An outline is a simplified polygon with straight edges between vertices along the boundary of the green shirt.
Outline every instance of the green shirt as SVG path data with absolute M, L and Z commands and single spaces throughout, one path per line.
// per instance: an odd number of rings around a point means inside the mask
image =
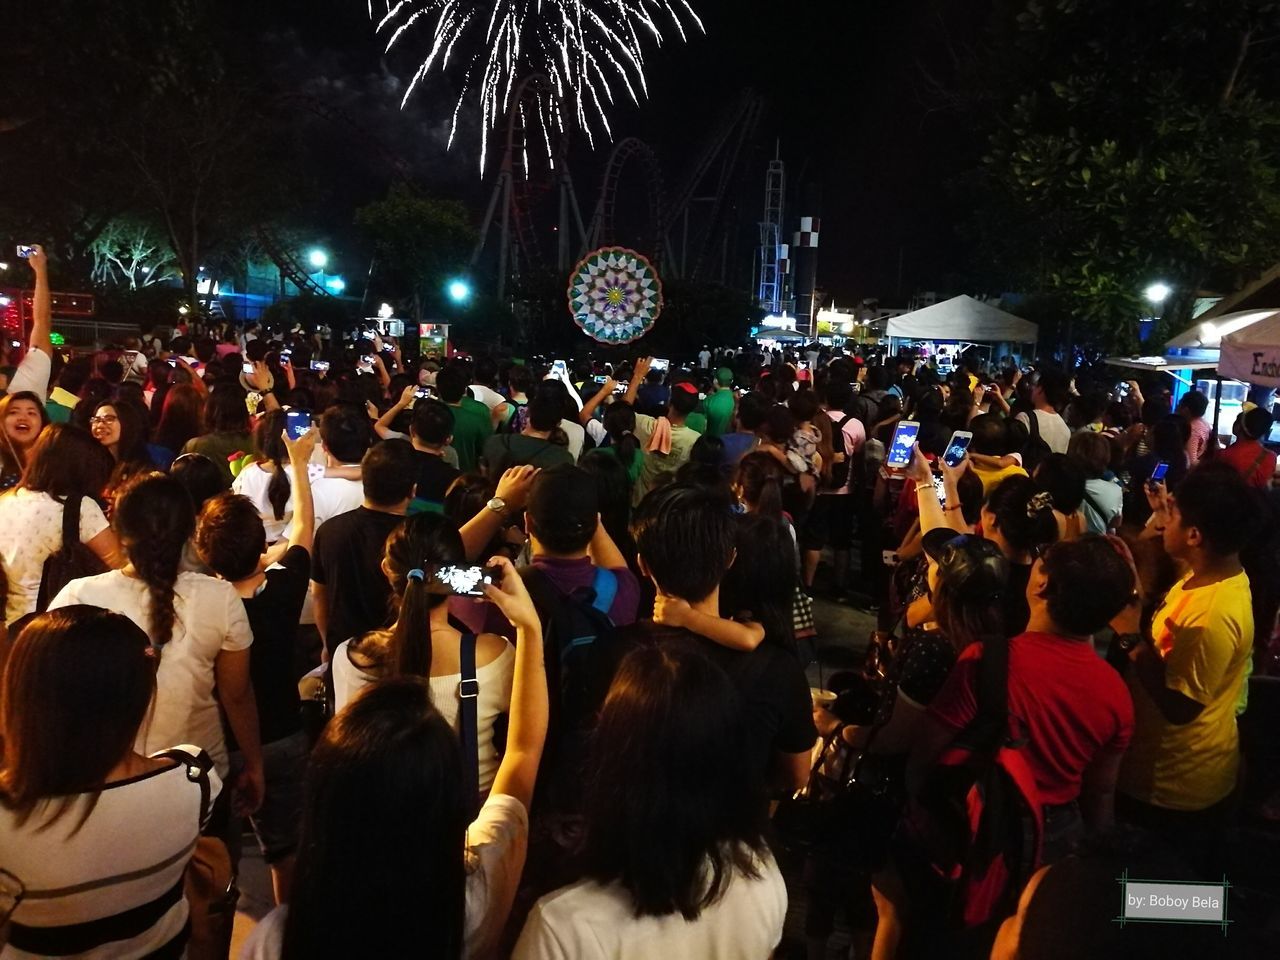
M 483 452 L 487 475 L 492 478 L 500 477 L 505 470 L 513 466 L 530 465 L 541 468 L 548 468 L 562 464 L 573 465 L 574 459 L 568 448 L 541 438 L 522 435 L 500 434 L 488 438 L 484 445 Z
M 685 422 L 686 426 L 701 435 L 706 433 L 707 429 L 707 418 L 705 414 L 695 411 L 688 415 Z
M 718 389 L 706 399 L 707 419 L 707 433 L 712 436 L 718 437 L 722 436 L 729 431 L 735 405 L 735 399 L 731 389 Z
M 463 473 L 476 472 L 479 468 L 479 463 L 485 442 L 493 433 L 490 411 L 483 403 L 464 397 L 459 405 L 451 406 L 454 416 L 453 440 L 452 445 L 457 452 L 459 468 Z

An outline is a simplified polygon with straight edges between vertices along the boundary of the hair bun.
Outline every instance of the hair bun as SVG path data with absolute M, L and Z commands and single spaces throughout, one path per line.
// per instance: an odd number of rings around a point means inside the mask
M 1052 495 L 1046 491 L 1036 492 L 1028 501 L 1027 508 L 1027 514 L 1028 518 L 1032 518 L 1038 513 L 1048 509 L 1052 510 L 1054 506 Z

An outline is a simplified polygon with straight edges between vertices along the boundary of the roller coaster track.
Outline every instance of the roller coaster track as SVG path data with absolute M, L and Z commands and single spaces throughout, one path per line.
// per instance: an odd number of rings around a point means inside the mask
M 651 232 L 647 244 L 640 244 L 640 252 L 648 254 L 654 263 L 660 263 L 663 251 L 664 228 L 663 187 L 661 170 L 657 159 L 649 145 L 634 137 L 621 140 L 613 148 L 604 171 L 600 193 L 588 230 L 583 252 L 616 242 L 615 227 L 615 212 L 617 188 L 621 174 L 633 158 L 641 167 L 646 185 Z

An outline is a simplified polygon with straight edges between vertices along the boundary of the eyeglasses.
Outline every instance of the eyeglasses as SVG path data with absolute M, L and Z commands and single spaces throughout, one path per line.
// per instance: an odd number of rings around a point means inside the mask
M 92 425 L 104 425 L 118 422 L 119 418 L 115 415 L 95 415 L 90 418 L 89 423 Z

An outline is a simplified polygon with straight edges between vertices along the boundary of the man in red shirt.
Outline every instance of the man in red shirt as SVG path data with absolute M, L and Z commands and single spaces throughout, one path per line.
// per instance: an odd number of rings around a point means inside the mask
M 1055 545 L 1034 565 L 1025 594 L 1031 611 L 1027 631 L 1009 641 L 1008 706 L 1013 733 L 1027 739 L 1024 751 L 1045 810 L 1043 860 L 1050 863 L 1068 854 L 1085 826 L 1098 831 L 1111 825 L 1114 815 L 1114 792 L 1121 759 L 1132 735 L 1134 715 L 1130 693 L 1116 671 L 1095 653 L 1091 637 L 1131 602 L 1137 584 L 1124 547 L 1114 538 L 1092 536 Z M 976 692 L 981 643 L 965 648 L 946 683 L 931 705 L 911 758 L 907 786 L 918 785 L 931 762 L 977 715 Z
M 1250 486 L 1262 489 L 1270 488 L 1277 464 L 1277 455 L 1263 446 L 1263 442 L 1270 432 L 1274 421 L 1272 415 L 1263 407 L 1253 407 L 1240 415 L 1232 429 L 1237 438 L 1235 442 L 1220 453 L 1218 459 L 1232 467 L 1241 474 Z

